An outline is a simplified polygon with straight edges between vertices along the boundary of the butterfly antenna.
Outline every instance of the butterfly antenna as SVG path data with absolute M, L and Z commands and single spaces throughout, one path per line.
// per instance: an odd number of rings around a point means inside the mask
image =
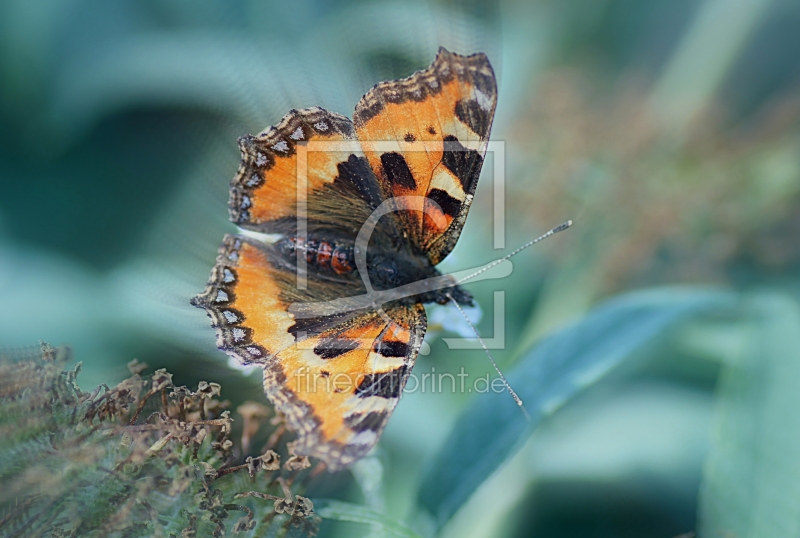
M 528 421 L 530 421 L 531 417 L 525 408 L 523 402 L 510 385 L 493 358 L 484 342 L 476 328 L 472 323 L 469 318 L 461 307 L 448 292 L 446 295 L 459 311 L 462 315 L 478 339 L 481 345 L 505 386 L 525 416 Z
M 535 239 L 526 243 L 507 255 L 499 259 L 492 262 L 473 273 L 457 281 L 458 285 L 477 276 L 487 271 L 493 267 L 507 260 L 533 245 L 557 233 L 567 229 L 573 224 L 572 220 L 569 220 L 552 229 L 546 233 Z

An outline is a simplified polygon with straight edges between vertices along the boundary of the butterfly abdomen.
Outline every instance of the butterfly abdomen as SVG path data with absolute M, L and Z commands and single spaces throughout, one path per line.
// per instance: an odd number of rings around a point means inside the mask
M 298 240 L 295 236 L 281 240 L 281 246 L 286 254 L 291 257 L 297 256 L 298 251 L 305 253 L 306 263 L 311 267 L 324 271 L 331 271 L 339 275 L 353 272 L 355 268 L 354 256 L 352 247 L 340 245 L 332 242 L 310 238 L 305 241 Z

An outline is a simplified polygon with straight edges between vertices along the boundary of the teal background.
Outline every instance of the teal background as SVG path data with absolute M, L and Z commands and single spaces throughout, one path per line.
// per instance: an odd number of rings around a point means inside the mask
M 440 465 L 449 435 L 470 427 L 463 419 L 475 393 L 406 394 L 376 453 L 353 478 L 333 481 L 325 495 L 362 503 L 425 534 L 448 536 L 674 536 L 699 529 L 711 537 L 718 528 L 737 536 L 789 536 L 800 524 L 790 508 L 780 512 L 776 497 L 790 507 L 798 495 L 790 485 L 799 434 L 792 380 L 796 380 L 800 234 L 800 3 L 788 0 L 690 0 L 321 2 L 187 1 L 7 0 L 0 5 L 0 348 L 70 344 L 84 365 L 83 388 L 124 379 L 132 357 L 175 373 L 177 384 L 217 380 L 231 401 L 262 400 L 259 377 L 229 368 L 203 312 L 187 303 L 203 287 L 222 235 L 235 229 L 227 220 L 227 185 L 239 162 L 236 138 L 275 123 L 291 108 L 318 105 L 349 116 L 361 95 L 377 81 L 405 76 L 429 64 L 440 44 L 458 53 L 485 51 L 497 71 L 500 92 L 492 139 L 505 142 L 506 246 L 512 248 L 571 218 L 575 227 L 516 257 L 511 277 L 470 285 L 483 311 L 480 332 L 493 335 L 493 292 L 505 291 L 504 349 L 492 352 L 504 370 L 526 365 L 531 345 L 591 313 L 598 303 L 628 291 L 671 285 L 703 286 L 732 293 L 740 306 L 716 317 L 688 318 L 627 354 L 619 367 L 582 385 L 581 396 L 553 408 L 470 500 L 440 531 L 419 510 L 419 488 L 431 465 Z M 508 252 L 492 249 L 492 170 L 485 170 L 464 234 L 444 269 L 470 268 Z M 416 372 L 458 372 L 463 365 L 472 377 L 494 372 L 482 351 L 449 350 L 441 338 L 432 337 L 430 355 L 419 357 Z M 769 437 L 782 452 L 763 458 L 757 443 Z M 431 331 L 446 336 L 463 329 L 457 319 Z M 344 524 L 324 531 L 343 535 L 365 526 Z M 726 498 L 723 492 L 750 483 L 742 498 Z

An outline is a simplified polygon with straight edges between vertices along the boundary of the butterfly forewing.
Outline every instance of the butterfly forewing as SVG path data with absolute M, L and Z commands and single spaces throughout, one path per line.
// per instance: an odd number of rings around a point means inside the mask
M 256 136 L 244 136 L 239 139 L 242 161 L 238 171 L 231 183 L 229 206 L 230 217 L 233 222 L 246 229 L 269 233 L 283 233 L 286 221 L 297 221 L 298 175 L 302 181 L 301 190 L 308 192 L 316 191 L 334 182 L 340 173 L 340 165 L 347 162 L 352 151 L 304 151 L 302 147 L 310 141 L 334 143 L 341 142 L 356 142 L 352 123 L 348 118 L 317 107 L 291 111 L 276 125 Z
M 485 55 L 479 54 L 465 57 L 441 50 L 430 67 L 405 79 L 381 83 L 372 88 L 357 105 L 354 120 L 357 136 L 386 196 L 406 197 L 403 206 L 410 210 L 399 214 L 411 239 L 436 265 L 451 251 L 463 226 L 480 175 L 496 104 L 497 89 L 492 69 Z

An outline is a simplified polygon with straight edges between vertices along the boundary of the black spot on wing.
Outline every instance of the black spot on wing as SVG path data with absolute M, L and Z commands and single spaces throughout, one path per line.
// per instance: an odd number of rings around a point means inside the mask
M 433 189 L 428 193 L 427 198 L 437 203 L 444 213 L 452 217 L 456 217 L 460 211 L 462 203 L 458 200 L 449 195 L 446 191 L 439 189 Z
M 375 431 L 379 431 L 383 426 L 388 418 L 387 412 L 372 411 L 364 415 L 352 415 L 345 418 L 345 424 L 357 433 L 368 430 Z
M 385 357 L 405 357 L 408 355 L 409 347 L 406 342 L 398 341 L 391 341 L 381 340 L 376 343 L 375 348 L 374 348 L 376 352 Z
M 358 348 L 359 344 L 358 340 L 353 340 L 341 338 L 326 338 L 316 345 L 314 349 L 314 353 L 323 359 L 333 359 Z
M 381 159 L 382 167 L 388 181 L 393 184 L 397 184 L 409 190 L 415 190 L 417 185 L 412 173 L 404 157 L 395 152 L 381 154 Z
M 407 142 L 413 142 L 417 139 L 416 138 L 411 132 L 405 134 L 404 139 Z
M 475 133 L 484 139 L 488 137 L 489 130 L 491 123 L 491 116 L 489 112 L 480 106 L 476 99 L 470 99 L 468 100 L 461 100 L 456 103 L 455 109 L 455 113 L 459 120 L 466 125 Z
M 356 388 L 355 395 L 362 398 L 370 397 L 393 398 L 399 398 L 408 367 L 404 365 L 394 370 L 383 373 L 365 375 L 363 379 Z
M 361 198 L 374 208 L 378 207 L 382 200 L 380 189 L 376 178 L 367 160 L 363 157 L 359 157 L 351 154 L 347 161 L 342 162 L 337 165 L 338 174 L 333 183 L 341 182 L 353 187 L 359 194 Z
M 442 159 L 442 163 L 459 179 L 465 192 L 470 193 L 474 191 L 470 188 L 477 181 L 483 163 L 483 159 L 477 151 L 467 148 L 461 144 L 455 136 L 449 135 L 444 137 L 444 151 Z
M 347 313 L 340 313 L 328 316 L 306 317 L 298 317 L 292 326 L 288 328 L 288 332 L 294 336 L 296 340 L 300 341 L 309 336 L 316 335 L 336 326 L 348 318 Z

